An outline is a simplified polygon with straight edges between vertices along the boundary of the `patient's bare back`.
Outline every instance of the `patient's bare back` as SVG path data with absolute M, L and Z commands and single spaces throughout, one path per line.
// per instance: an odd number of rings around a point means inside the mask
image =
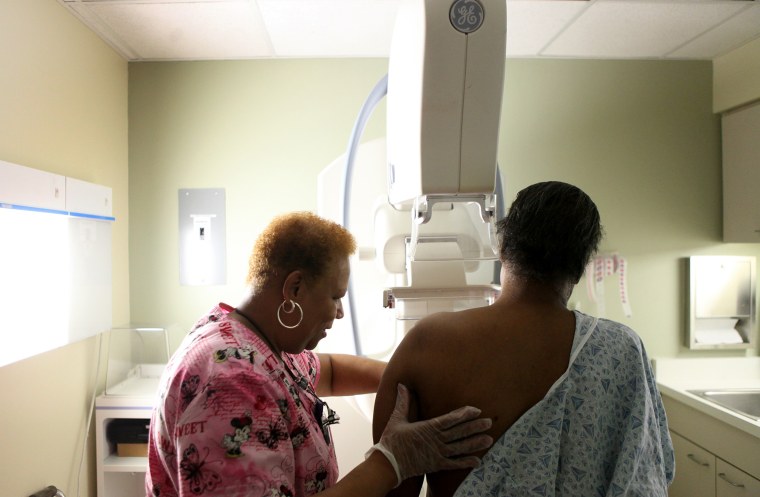
M 473 405 L 482 409 L 482 415 L 494 419 L 490 433 L 496 440 L 524 413 L 543 398 L 550 387 L 566 370 L 574 336 L 575 320 L 572 311 L 557 306 L 497 303 L 492 306 L 460 312 L 433 315 L 420 322 L 409 334 L 389 365 L 387 374 L 407 384 L 416 397 L 418 419 L 428 419 L 463 405 Z M 451 496 L 469 472 L 457 471 L 428 475 L 428 489 L 430 497 Z

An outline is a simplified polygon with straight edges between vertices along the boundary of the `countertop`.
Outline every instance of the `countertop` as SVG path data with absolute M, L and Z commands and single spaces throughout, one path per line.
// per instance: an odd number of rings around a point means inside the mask
M 740 389 L 760 388 L 760 357 L 738 357 L 736 358 L 657 358 L 653 360 L 656 381 L 660 393 L 755 437 L 760 440 L 760 421 L 737 413 L 689 392 L 688 390 L 735 388 Z
M 162 364 L 138 364 L 131 370 L 123 381 L 107 387 L 105 392 L 101 393 L 96 399 L 96 409 L 122 409 L 128 406 L 133 409 L 151 409 L 155 403 L 161 374 L 166 366 Z

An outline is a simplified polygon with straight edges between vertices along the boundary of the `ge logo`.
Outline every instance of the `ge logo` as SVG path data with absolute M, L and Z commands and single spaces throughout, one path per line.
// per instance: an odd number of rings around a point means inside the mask
M 484 18 L 484 10 L 482 4 L 477 0 L 456 0 L 452 5 L 450 9 L 450 22 L 455 29 L 466 34 L 471 33 L 479 29 L 483 22 Z

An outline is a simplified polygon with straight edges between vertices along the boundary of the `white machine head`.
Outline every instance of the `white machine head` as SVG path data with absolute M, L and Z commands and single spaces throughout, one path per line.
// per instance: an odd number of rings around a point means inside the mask
M 497 178 L 497 155 L 506 48 L 506 6 L 504 0 L 404 0 L 400 6 L 390 55 L 387 89 L 387 139 L 359 144 L 356 127 L 347 154 L 326 168 L 319 176 L 320 214 L 345 224 L 359 241 L 359 260 L 353 261 L 349 311 L 357 352 L 361 352 L 358 328 L 377 328 L 378 293 L 383 293 L 382 307 L 395 309 L 396 328 L 407 329 L 427 313 L 486 305 L 493 301 L 498 290 L 493 281 L 496 253 L 495 230 Z M 385 92 L 375 88 L 369 98 L 376 104 Z M 365 104 L 358 123 L 361 130 L 367 117 Z M 367 324 L 356 314 L 372 317 Z M 336 191 L 343 182 L 344 191 Z
M 422 195 L 458 196 L 492 194 L 495 188 L 498 138 L 504 75 L 506 44 L 506 5 L 504 0 L 411 0 L 401 3 L 396 22 L 389 63 L 387 106 L 388 196 L 391 205 L 409 204 Z

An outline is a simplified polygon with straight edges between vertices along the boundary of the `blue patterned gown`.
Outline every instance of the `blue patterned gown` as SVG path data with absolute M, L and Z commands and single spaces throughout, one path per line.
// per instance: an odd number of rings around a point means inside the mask
M 471 472 L 456 491 L 455 497 L 517 496 L 608 497 L 665 497 L 674 473 L 674 455 L 664 410 L 643 345 L 639 337 L 625 325 L 576 312 L 576 330 L 568 369 L 555 383 L 540 402 L 531 408 L 502 435 L 483 458 L 481 466 Z

